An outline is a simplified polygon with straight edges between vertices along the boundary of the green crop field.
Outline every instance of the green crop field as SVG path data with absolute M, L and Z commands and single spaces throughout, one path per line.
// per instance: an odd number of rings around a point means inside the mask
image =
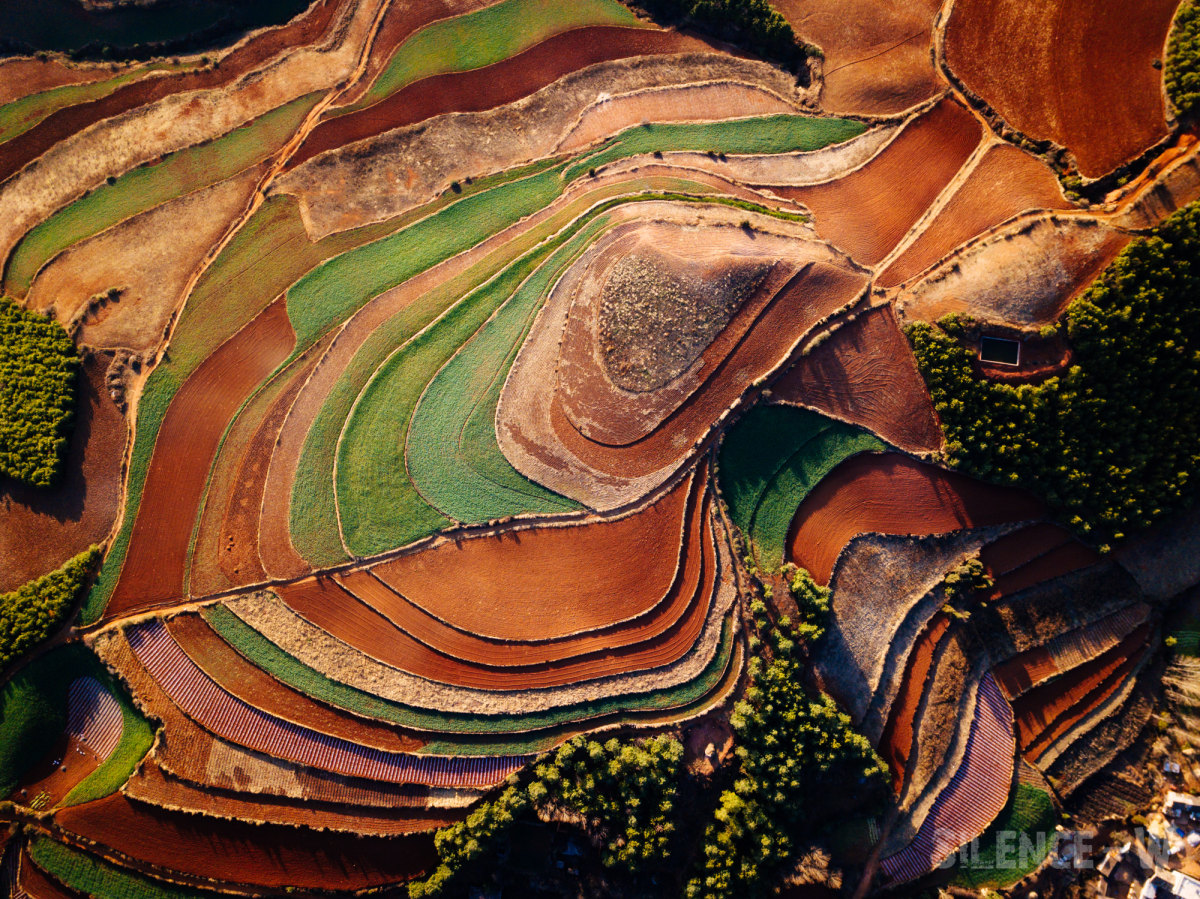
M 477 11 L 437 22 L 419 31 L 403 43 L 360 101 L 339 111 L 345 113 L 372 105 L 419 79 L 442 73 L 470 70 L 500 62 L 558 33 L 588 25 L 613 25 L 636 26 L 643 24 L 624 6 L 615 0 L 574 0 L 569 4 L 553 0 L 503 0 L 496 4 Z
M 116 791 L 126 782 L 153 744 L 154 732 L 147 720 L 140 715 L 131 702 L 121 691 L 110 687 L 110 693 L 120 703 L 123 722 L 121 738 L 113 752 L 98 768 L 72 789 L 60 804 L 64 806 L 76 805 L 105 797 Z
M 720 484 L 734 522 L 752 542 L 763 565 L 774 567 L 783 561 L 788 530 L 797 508 L 810 491 L 838 464 L 856 453 L 886 450 L 887 444 L 863 429 L 839 422 L 812 411 L 779 405 L 760 405 L 751 410 L 724 438 L 720 458 Z
M 960 863 L 955 870 L 954 884 L 974 890 L 1002 889 L 1020 880 L 1040 865 L 1056 839 L 1055 827 L 1058 822 L 1052 799 L 1046 792 L 1030 785 L 1021 783 L 995 821 L 972 848 L 969 865 Z M 1002 833 L 1003 841 L 997 841 Z
M 105 862 L 94 856 L 66 846 L 45 836 L 35 835 L 30 838 L 28 849 L 31 859 L 41 868 L 74 892 L 97 899 L 213 899 L 221 894 L 204 892 L 174 884 L 168 884 Z
M 124 220 L 199 189 L 222 181 L 265 159 L 287 141 L 319 98 L 318 94 L 310 94 L 264 115 L 208 143 L 178 151 L 160 163 L 139 167 L 100 187 L 60 211 L 30 231 L 17 246 L 9 262 L 5 279 L 7 289 L 19 296 L 25 296 L 38 269 L 63 250 Z

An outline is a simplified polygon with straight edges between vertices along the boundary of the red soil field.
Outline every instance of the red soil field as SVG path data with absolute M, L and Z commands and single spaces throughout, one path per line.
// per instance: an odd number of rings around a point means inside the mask
M 393 752 L 415 751 L 426 742 L 403 732 L 392 726 L 373 722 L 323 704 L 283 684 L 249 662 L 221 638 L 198 614 L 184 614 L 165 621 L 168 631 L 194 662 L 227 691 L 267 713 L 318 732 L 330 734 L 359 744 Z
M 877 281 L 883 286 L 892 287 L 925 271 L 957 246 L 1024 211 L 1034 209 L 1065 209 L 1069 206 L 1051 169 L 1031 155 L 1010 144 L 1000 144 L 989 149 L 946 206 L 938 212 L 916 241 L 888 266 Z
M 260 822 L 379 837 L 386 837 L 430 831 L 462 819 L 467 811 L 410 809 L 402 812 L 395 809 L 347 808 L 322 804 L 305 799 L 289 800 L 279 797 L 247 796 L 207 787 L 202 788 L 164 774 L 156 765 L 144 764 L 122 790 L 136 804 L 246 822 Z
M 879 262 L 901 240 L 969 158 L 981 139 L 981 126 L 968 110 L 948 98 L 912 122 L 870 162 L 844 178 L 818 185 L 801 187 L 779 186 L 771 188 L 776 194 L 803 203 L 812 211 L 817 232 L 866 266 Z
M 926 387 L 917 369 L 907 341 L 900 330 L 891 305 L 873 308 L 833 332 L 830 338 L 799 361 L 771 386 L 774 400 L 808 407 L 867 428 L 897 447 L 914 452 L 940 450 L 943 437 Z
M 338 12 L 347 5 L 346 0 L 319 0 L 304 15 L 279 28 L 265 31 L 223 58 L 219 67 L 140 80 L 122 87 L 105 97 L 56 111 L 30 130 L 0 145 L 0 183 L 57 143 L 97 122 L 111 118 L 177 93 L 217 87 L 232 83 L 281 51 L 315 42 L 326 30 Z
M 295 341 L 283 297 L 278 299 L 207 358 L 185 382 L 170 405 L 158 435 L 120 578 L 104 614 L 109 619 L 131 612 L 149 609 L 183 596 L 183 575 L 194 524 L 210 467 L 225 428 L 247 395 L 290 353 Z
M 1038 686 L 1018 697 L 1013 703 L 1018 733 L 1018 741 L 1022 751 L 1029 751 L 1035 743 L 1048 744 L 1054 737 L 1042 741 L 1042 736 L 1066 714 L 1107 683 L 1110 677 L 1138 655 L 1138 650 L 1145 645 L 1150 629 L 1150 624 L 1143 624 L 1116 646 L 1092 660 L 1071 670 L 1058 678 Z
M 901 689 L 891 707 L 888 720 L 879 742 L 880 755 L 892 768 L 893 788 L 898 797 L 903 790 L 907 765 L 913 745 L 915 719 L 937 648 L 950 625 L 950 616 L 939 612 L 928 623 L 915 643 L 907 660 Z
M 912 0 L 902 3 L 881 3 L 861 0 L 778 0 L 772 4 L 786 17 L 799 36 L 820 46 L 824 53 L 824 83 L 821 95 L 821 107 L 833 113 L 887 114 L 901 112 L 936 94 L 941 87 L 930 54 L 934 17 L 941 5 L 937 0 Z
M 1058 673 L 1059 669 L 1053 656 L 1046 646 L 1038 646 L 1021 653 L 993 668 L 993 674 L 1009 699 L 1019 696 L 1036 684 Z
M 4 525 L 0 530 L 0 591 L 11 590 L 58 567 L 78 552 L 106 539 L 117 513 L 121 495 L 121 463 L 127 437 L 126 420 L 109 397 L 104 382 L 110 357 L 94 354 L 83 361 L 72 437 L 64 460 L 62 481 L 48 490 L 25 487 L 7 480 L 0 488 Z
M 995 590 L 1004 595 L 1013 594 L 1037 584 L 1098 563 L 1102 560 L 1098 553 L 1076 540 L 1071 540 L 1022 566 L 995 579 Z
M 676 32 L 617 26 L 590 26 L 558 34 L 514 56 L 482 68 L 427 77 L 409 85 L 370 107 L 323 121 L 310 134 L 287 167 L 294 167 L 322 152 L 445 113 L 481 111 L 514 102 L 550 84 L 569 73 L 600 62 L 643 55 L 662 54 L 709 49 L 704 43 Z
M 1070 534 L 1060 526 L 1049 522 L 1039 522 L 1018 529 L 1002 536 L 980 549 L 979 558 L 994 578 L 1015 570 L 1035 558 L 1068 542 L 1071 538 Z
M 14 58 L 0 62 L 0 104 L 6 104 L 18 99 L 68 84 L 85 84 L 113 77 L 118 74 L 103 66 L 71 66 L 57 59 L 42 60 L 26 57 Z
M 18 869 L 15 887 L 29 899 L 78 899 L 78 894 L 72 892 L 53 879 L 34 863 L 26 851 L 22 849 L 18 858 Z
M 378 625 L 386 631 L 396 628 L 436 651 L 460 660 L 487 667 L 542 665 L 598 651 L 610 651 L 658 636 L 671 626 L 694 600 L 698 591 L 711 590 L 711 580 L 716 565 L 711 516 L 711 495 L 704 491 L 699 510 L 690 506 L 684 555 L 668 592 L 640 616 L 578 635 L 557 640 L 532 643 L 490 640 L 453 628 L 425 612 L 366 571 L 336 576 L 337 583 L 375 618 L 382 618 Z M 326 622 L 344 615 L 349 619 L 364 617 L 362 608 L 336 611 L 328 607 L 313 610 Z M 330 592 L 326 597 L 331 605 L 338 600 Z
M 1115 8 L 1085 0 L 1056 0 L 1031 6 L 1021 0 L 964 0 L 955 4 L 945 31 L 945 54 L 949 68 L 1011 125 L 1033 138 L 1051 140 L 1072 150 L 1085 177 L 1098 177 L 1138 155 L 1166 135 L 1161 72 L 1151 64 L 1161 56 L 1178 0 L 1131 0 Z
M 543 641 L 611 624 L 643 612 L 669 590 L 679 561 L 694 473 L 648 507 L 617 520 L 576 525 L 539 527 L 480 537 L 466 537 L 373 566 L 372 572 L 391 587 L 436 617 L 470 633 L 506 640 Z M 632 557 L 643 561 L 640 565 L 627 564 Z
M 274 825 L 253 825 L 186 815 L 136 804 L 119 794 L 57 812 L 54 821 L 64 830 L 124 857 L 170 872 L 249 886 L 340 891 L 361 890 L 410 880 L 436 863 L 431 834 L 383 838 L 316 832 Z
M 1043 517 L 1045 510 L 1041 503 L 1023 491 L 995 486 L 894 453 L 856 455 L 833 470 L 801 503 L 791 525 L 788 542 L 790 561 L 809 570 L 818 582 L 827 585 L 841 549 L 857 534 L 868 533 L 927 535 Z

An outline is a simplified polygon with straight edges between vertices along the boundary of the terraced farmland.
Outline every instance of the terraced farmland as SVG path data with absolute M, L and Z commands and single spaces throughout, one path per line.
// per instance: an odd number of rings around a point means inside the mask
M 75 408 L 53 440 L 34 440 L 37 393 L 53 376 L 24 317 L 0 333 L 0 453 L 9 469 L 46 464 L 48 486 L 0 483 L 0 651 L 15 658 L 0 682 L 0 868 L 14 895 L 117 897 L 572 895 L 756 896 L 791 882 L 857 893 L 949 882 L 942 862 L 1011 821 L 1039 828 L 1085 780 L 1110 766 L 1149 718 L 1167 596 L 1143 587 L 1156 565 L 1185 589 L 1188 528 L 1164 523 L 1125 548 L 1097 543 L 1187 507 L 1199 462 L 1183 453 L 1157 490 L 1173 507 L 1106 510 L 1101 524 L 1077 515 L 1080 474 L 1104 463 L 1066 455 L 1036 495 L 1000 456 L 1056 427 L 1055 385 L 1078 383 L 1075 340 L 1103 310 L 1126 308 L 1133 332 L 1160 335 L 1139 386 L 1193 395 L 1196 308 L 1165 304 L 1179 320 L 1149 323 L 1131 274 L 1186 245 L 1200 191 L 1194 125 L 1163 107 L 1152 51 L 1167 45 L 1174 2 L 1118 11 L 1026 4 L 776 4 L 523 0 L 316 0 L 291 20 L 232 39 L 218 25 L 131 47 L 0 56 L 0 271 L 6 300 L 55 319 L 79 352 Z M 54 571 L 95 543 L 99 569 L 69 589 Z M 984 360 L 983 337 L 1017 342 L 1016 365 Z M 86 6 L 98 22 L 155 20 L 145 11 Z M 1182 399 L 1170 441 L 1195 433 L 1195 409 Z M 1157 398 L 1123 394 L 1132 422 Z M 1014 78 L 1024 41 L 1043 50 Z M 975 870 L 955 882 L 1008 884 Z

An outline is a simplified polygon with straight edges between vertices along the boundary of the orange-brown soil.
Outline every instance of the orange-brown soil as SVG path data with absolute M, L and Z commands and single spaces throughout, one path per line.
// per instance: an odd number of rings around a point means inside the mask
M 1072 540 L 1049 551 L 1014 570 L 999 576 L 995 580 L 995 589 L 1002 595 L 1013 594 L 1037 584 L 1098 563 L 1102 560 L 1098 553 L 1076 540 Z
M 58 87 L 71 84 L 85 84 L 114 77 L 115 73 L 107 67 L 97 66 L 71 66 L 57 59 L 42 60 L 26 57 L 17 57 L 0 62 L 0 104 L 4 104 Z
M 46 758 L 42 759 L 25 777 L 20 786 L 11 797 L 21 805 L 29 806 L 35 804 L 39 809 L 49 808 L 57 804 L 78 784 L 99 767 L 102 761 L 88 745 L 72 736 L 65 736 L 58 741 Z
M 109 397 L 104 379 L 112 357 L 94 354 L 83 361 L 72 437 L 64 460 L 62 481 L 46 491 L 6 482 L 0 488 L 4 524 L 0 529 L 0 591 L 10 590 L 57 567 L 92 544 L 103 541 L 109 533 L 120 503 L 122 474 L 121 467 L 127 436 L 126 419 Z
M 672 53 L 708 49 L 706 44 L 675 32 L 613 26 L 592 26 L 558 34 L 518 54 L 497 63 L 476 69 L 432 76 L 410 84 L 384 100 L 356 112 L 327 119 L 314 129 L 288 164 L 290 169 L 322 152 L 444 113 L 481 111 L 514 102 L 546 86 L 566 74 L 600 62 L 643 55 Z
M 227 424 L 246 397 L 290 353 L 295 341 L 284 301 L 281 297 L 208 357 L 186 381 L 171 403 L 158 435 L 121 574 L 104 614 L 109 619 L 155 607 L 183 596 L 184 572 L 189 544 L 210 467 Z
M 982 548 L 978 557 L 993 577 L 998 577 L 1014 570 L 1041 555 L 1070 541 L 1070 534 L 1060 526 L 1049 522 L 1039 522 L 1021 528 L 1004 535 Z
M 1024 151 L 1010 144 L 1000 144 L 989 149 L 946 205 L 939 211 L 917 239 L 880 274 L 878 281 L 882 286 L 891 287 L 914 277 L 936 263 L 957 246 L 1024 211 L 1034 209 L 1064 209 L 1070 206 L 1063 195 L 1057 179 L 1049 167 Z
M 880 261 L 895 247 L 961 168 L 981 140 L 981 127 L 971 113 L 959 104 L 947 98 L 907 125 L 903 131 L 870 162 L 844 178 L 811 187 L 773 187 L 777 194 L 802 203 L 812 211 L 817 232 L 866 266 Z
M 930 53 L 934 17 L 941 5 L 935 0 L 880 3 L 869 0 L 778 0 L 774 3 L 801 37 L 820 46 L 824 53 L 824 84 L 821 96 L 821 106 L 832 113 L 888 114 L 903 111 L 934 95 L 940 86 Z
M 911 535 L 927 535 L 1043 517 L 1045 509 L 1039 501 L 1022 491 L 995 486 L 894 453 L 857 455 L 835 468 L 802 502 L 791 525 L 788 543 L 790 561 L 809 570 L 819 583 L 827 584 L 842 548 L 857 534 L 872 532 Z
M 235 885 L 312 890 L 356 891 L 409 880 L 436 862 L 431 835 L 383 838 L 324 833 L 274 825 L 253 825 L 182 814 L 136 804 L 117 792 L 107 798 L 62 810 L 54 816 L 57 826 L 121 857 L 194 878 L 208 878 Z
M 1098 177 L 1142 153 L 1166 134 L 1161 71 L 1151 64 L 1161 58 L 1178 0 L 1131 0 L 1117 8 L 1084 0 L 1053 0 L 1031 6 L 1021 0 L 958 0 L 946 25 L 945 48 L 947 66 L 1011 125 L 1034 139 L 1049 139 L 1072 150 L 1085 177 Z
M 998 683 L 1010 699 L 1021 695 L 1035 685 L 1058 673 L 1058 665 L 1047 647 L 1039 646 L 1023 652 L 999 665 L 992 671 Z
M 828 340 L 803 357 L 772 386 L 772 396 L 777 401 L 805 406 L 867 428 L 897 447 L 914 452 L 940 450 L 943 437 L 926 387 L 917 369 L 907 341 L 899 329 L 891 305 L 873 307 L 848 324 L 834 330 Z
M 26 851 L 22 850 L 19 857 L 16 887 L 29 899 L 78 899 L 78 894 L 71 891 L 52 878 L 34 863 Z
M 899 796 L 903 789 L 908 761 L 913 747 L 916 717 L 937 649 L 951 622 L 950 616 L 939 612 L 928 623 L 915 643 L 906 663 L 901 689 L 891 707 L 888 720 L 879 741 L 880 755 L 891 766 L 894 792 Z

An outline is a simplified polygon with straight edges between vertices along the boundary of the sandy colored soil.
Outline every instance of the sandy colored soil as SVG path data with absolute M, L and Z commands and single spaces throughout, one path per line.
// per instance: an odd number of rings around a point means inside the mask
M 151 352 L 158 347 L 171 316 L 181 304 L 183 292 L 192 273 L 246 205 L 263 171 L 257 166 L 229 180 L 188 195 L 130 219 L 66 250 L 40 270 L 26 300 L 29 307 L 52 312 L 61 322 L 81 321 L 78 342 L 97 347 L 119 347 Z M 120 299 L 89 312 L 89 300 L 114 288 L 121 290 Z
M 899 292 L 894 301 L 902 321 L 922 320 L 933 321 L 950 312 L 965 313 L 979 319 L 1036 327 L 1056 320 L 1072 298 L 1090 283 L 1125 246 L 1131 237 L 1087 217 L 1041 218 L 1015 224 L 988 239 L 970 245 L 953 254 L 924 279 Z
M 288 827 L 227 822 L 162 810 L 132 802 L 118 792 L 110 797 L 61 811 L 55 817 L 56 825 L 122 857 L 138 860 L 165 871 L 237 884 L 274 888 L 289 886 L 301 889 L 358 890 L 406 881 L 435 863 L 431 836 L 382 838 L 315 832 Z
M 610 522 L 529 529 L 491 536 L 452 539 L 435 548 L 405 556 L 374 566 L 374 574 L 403 596 L 433 616 L 471 634 L 507 640 L 535 641 L 548 640 L 611 624 L 643 613 L 668 592 L 681 562 L 681 548 L 694 474 L 647 508 Z M 627 564 L 634 554 L 643 564 Z M 587 575 L 575 579 L 570 572 Z
M 947 204 L 937 212 L 915 241 L 879 275 L 881 286 L 890 287 L 911 279 L 935 264 L 957 246 L 1026 210 L 1070 208 L 1051 169 L 1039 160 L 1011 144 L 996 144 L 985 153 Z
M 941 5 L 935 0 L 882 3 L 858 0 L 847 3 L 834 0 L 779 0 L 774 4 L 802 38 L 819 46 L 825 54 L 821 107 L 833 113 L 889 114 L 903 111 L 934 95 L 940 87 L 930 52 L 934 17 Z
M 104 379 L 112 357 L 100 354 L 88 356 L 81 367 L 77 410 L 72 437 L 63 466 L 64 480 L 50 491 L 30 488 L 8 482 L 0 490 L 4 524 L 0 531 L 0 591 L 8 591 L 63 564 L 74 555 L 107 537 L 117 513 L 121 495 L 121 465 L 127 437 L 126 420 L 109 396 Z
M 527 477 L 596 509 L 617 508 L 654 488 L 678 469 L 757 382 L 790 360 L 807 331 L 858 297 L 865 279 L 821 245 L 801 238 L 804 232 L 791 231 L 739 210 L 675 209 L 675 204 L 654 203 L 645 217 L 671 219 L 688 227 L 735 227 L 748 218 L 754 231 L 797 236 L 789 250 L 789 259 L 799 270 L 762 311 L 754 328 L 712 369 L 712 374 L 677 406 L 652 433 L 630 447 L 608 446 L 592 440 L 579 431 L 564 409 L 564 391 L 560 388 L 548 399 L 545 387 L 560 369 L 560 335 L 564 333 L 576 284 L 586 271 L 585 256 L 572 266 L 554 289 L 508 375 L 497 412 L 497 430 L 501 449 L 512 464 Z
M 806 355 L 772 385 L 773 400 L 808 407 L 839 419 L 862 425 L 895 446 L 911 452 L 939 451 L 943 438 L 927 390 L 890 305 L 868 309 L 852 321 L 832 331 L 830 338 Z
M 894 702 L 880 741 L 879 750 L 882 758 L 892 769 L 894 791 L 899 794 L 902 790 L 909 757 L 913 747 L 915 719 L 933 662 L 935 652 L 951 623 L 948 615 L 939 612 L 928 624 L 915 644 L 906 664 L 901 690 Z
M 447 113 L 482 111 L 517 101 L 541 89 L 569 73 L 600 62 L 650 54 L 664 54 L 707 49 L 703 43 L 675 32 L 612 26 L 597 26 L 577 29 L 554 36 L 521 53 L 494 64 L 477 69 L 428 77 L 409 85 L 384 100 L 362 110 L 323 121 L 309 136 L 288 165 L 293 168 L 322 152 Z
M 35 865 L 26 851 L 22 850 L 19 857 L 16 887 L 29 899 L 77 899 L 77 894 L 68 890 Z
M 257 796 L 252 798 L 211 788 L 201 788 L 170 776 L 154 765 L 143 765 L 123 788 L 124 795 L 137 804 L 211 818 L 258 824 L 280 824 L 326 832 L 336 832 L 375 837 L 385 837 L 432 831 L 465 818 L 465 810 L 457 814 L 440 811 L 410 810 L 400 814 L 394 809 L 380 810 L 359 808 L 347 809 L 338 805 L 327 806 L 307 800 L 292 802 L 281 798 Z
M 837 556 L 852 537 L 860 533 L 933 534 L 1043 517 L 1044 508 L 1035 498 L 1018 490 L 1001 488 L 893 453 L 857 455 L 838 466 L 807 497 L 797 511 L 789 536 L 789 559 L 810 571 L 819 583 L 828 583 Z
M 295 341 L 282 297 L 271 305 L 206 359 L 182 386 L 172 402 L 159 431 L 121 574 L 104 614 L 110 619 L 135 611 L 150 609 L 183 596 L 183 578 L 187 554 L 205 483 L 221 437 L 231 417 L 247 396 L 290 352 Z
M 813 212 L 815 225 L 819 234 L 866 266 L 880 261 L 898 244 L 966 162 L 981 140 L 981 126 L 968 110 L 952 100 L 943 100 L 929 111 L 911 121 L 900 134 L 874 158 L 849 176 L 823 184 L 797 188 L 781 186 L 772 188 L 780 195 L 802 203 Z
M 424 745 L 424 741 L 400 732 L 394 727 L 375 723 L 325 705 L 284 685 L 249 662 L 221 638 L 199 615 L 192 613 L 168 619 L 166 625 L 171 636 L 206 674 L 230 693 L 266 713 L 318 732 L 325 733 L 363 745 L 391 752 L 415 751 Z
M 1098 177 L 1138 155 L 1166 135 L 1161 71 L 1151 65 L 1160 59 L 1177 5 L 1176 0 L 1132 0 L 1116 10 L 1084 0 L 1057 0 L 1032 7 L 1020 0 L 957 0 L 946 26 L 945 51 L 948 68 L 1014 127 L 1033 138 L 1051 140 L 1072 150 L 1085 177 Z

